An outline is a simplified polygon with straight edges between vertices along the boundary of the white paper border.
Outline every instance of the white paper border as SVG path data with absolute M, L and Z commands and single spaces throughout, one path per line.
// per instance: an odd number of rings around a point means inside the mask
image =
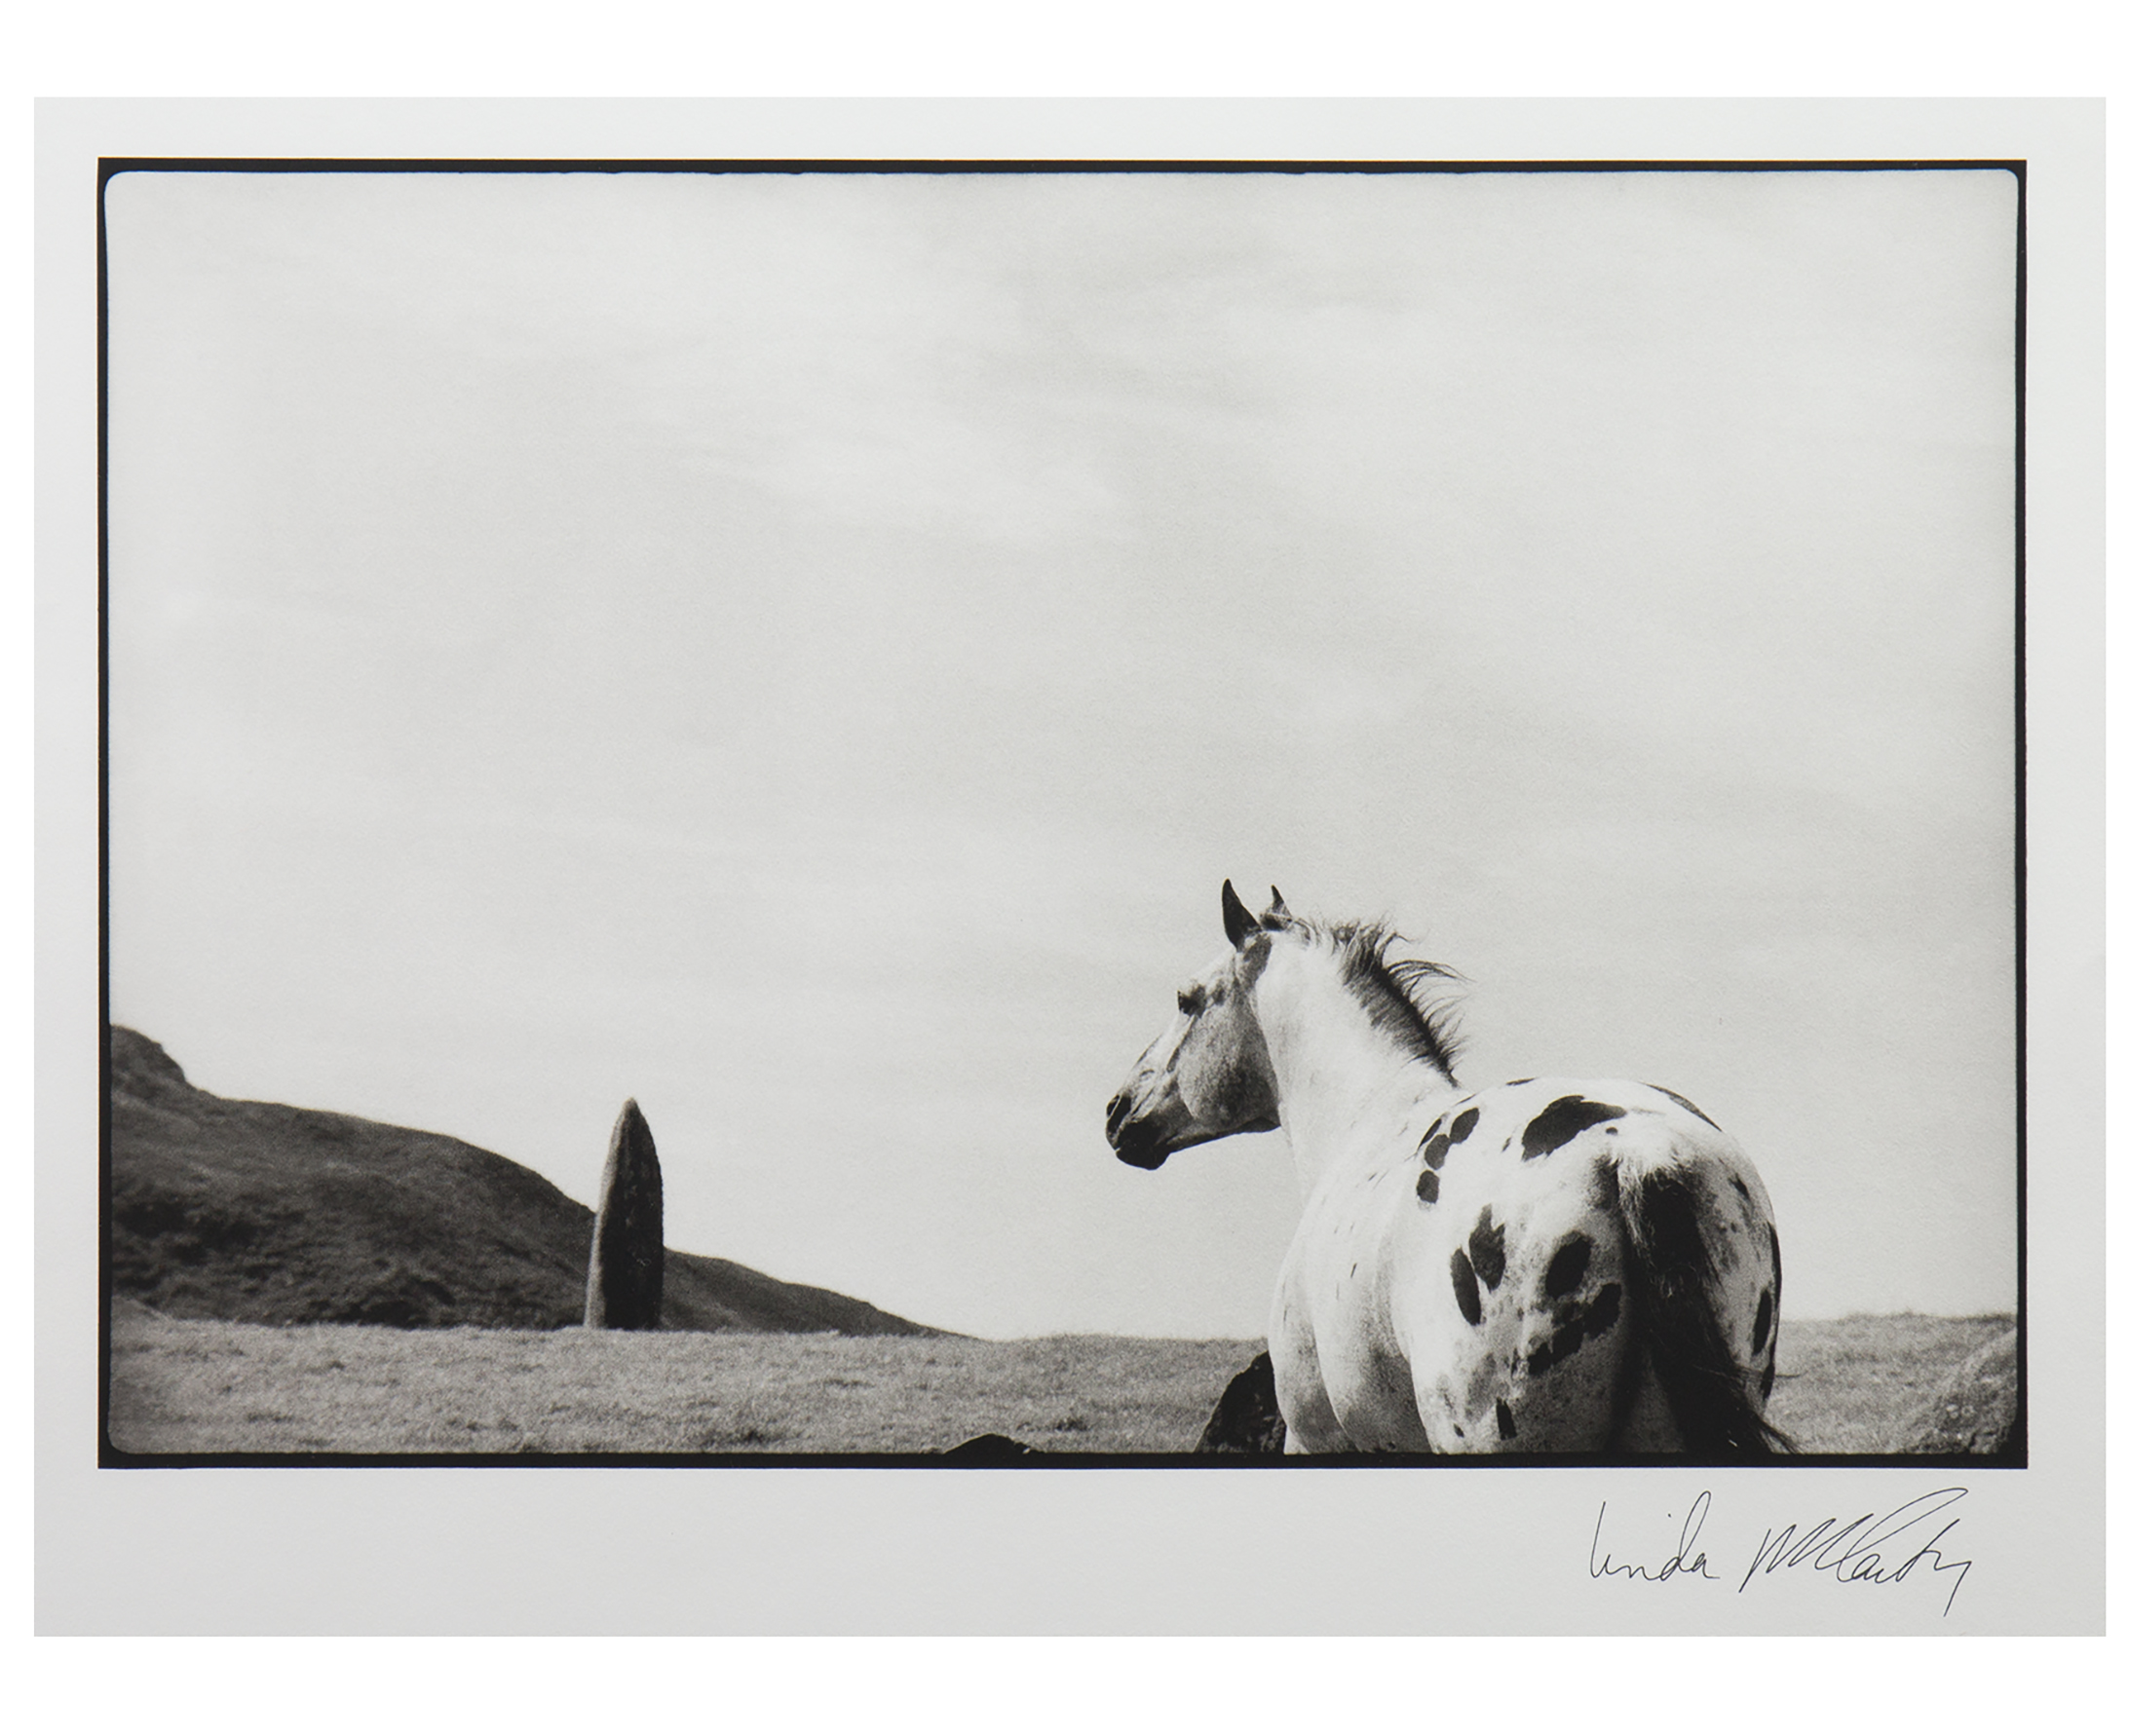
M 38 116 L 37 1626 L 42 1633 L 1998 1633 L 2098 1632 L 2102 1622 L 2101 107 L 2097 102 L 47 102 Z M 95 1470 L 96 1171 L 95 160 L 98 157 L 2028 160 L 2029 1471 Z M 1746 1594 L 1592 1582 L 1582 1565 L 1598 1500 L 1680 1510 L 1708 1488 L 1716 1501 L 1704 1545 L 1746 1556 L 1766 1526 L 1882 1510 L 1955 1481 L 1970 1488 L 1958 1553 L 1975 1560 L 1949 1618 L 1912 1588 L 1836 1588 L 1822 1574 L 1756 1586 Z

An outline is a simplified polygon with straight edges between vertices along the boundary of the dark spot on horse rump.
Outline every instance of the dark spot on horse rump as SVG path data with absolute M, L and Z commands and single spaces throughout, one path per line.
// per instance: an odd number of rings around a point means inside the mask
M 1495 1408 L 1495 1415 L 1498 1430 L 1502 1440 L 1511 1440 L 1516 1438 L 1516 1428 L 1511 1411 L 1504 1400 L 1497 1398 Z
M 1520 1086 L 1533 1082 L 1533 1078 L 1525 1077 L 1505 1081 L 1505 1085 L 1509 1087 Z
M 1772 1318 L 1772 1295 L 1770 1290 L 1763 1289 L 1755 1320 L 1752 1349 L 1756 1356 L 1765 1346 Z
M 1663 1087 L 1649 1086 L 1677 1104 L 1698 1118 L 1720 1131 L 1720 1126 L 1692 1102 L 1680 1094 Z
M 1770 1359 L 1762 1377 L 1760 1384 L 1760 1394 L 1763 1405 L 1770 1399 L 1775 1380 L 1775 1371 L 1773 1363 Z
M 1430 1168 L 1438 1169 L 1443 1165 L 1450 1142 L 1446 1136 L 1437 1134 L 1426 1143 L 1423 1151 L 1424 1160 Z
M 1450 1131 L 1450 1144 L 1460 1143 L 1466 1139 L 1477 1124 L 1480 1117 L 1480 1112 L 1475 1108 L 1466 1111 L 1457 1118 Z
M 1425 1202 L 1433 1203 L 1438 1199 L 1439 1184 L 1437 1174 L 1432 1169 L 1424 1169 L 1420 1175 L 1416 1189 L 1418 1197 Z
M 1443 1116 L 1437 1116 L 1427 1129 L 1423 1138 L 1423 1142 L 1431 1141 L 1441 1130 Z
M 1505 1266 L 1504 1227 L 1494 1223 L 1491 1205 L 1486 1205 L 1468 1238 L 1468 1251 L 1473 1269 L 1489 1291 L 1498 1288 Z
M 1548 1154 L 1591 1127 L 1622 1116 L 1626 1112 L 1620 1107 L 1588 1101 L 1576 1094 L 1554 1100 L 1526 1125 L 1522 1138 L 1522 1156 L 1528 1160 Z
M 1590 1302 L 1571 1302 L 1554 1311 L 1555 1331 L 1550 1339 L 1533 1347 L 1529 1357 L 1529 1372 L 1534 1378 L 1577 1353 L 1583 1344 L 1607 1334 L 1619 1319 L 1621 1293 L 1618 1283 L 1607 1284 Z
M 1570 1294 L 1579 1287 L 1587 1271 L 1592 1245 L 1588 1237 L 1578 1232 L 1573 1232 L 1561 1242 L 1548 1265 L 1544 1282 L 1547 1295 L 1552 1298 L 1559 1298 Z
M 1474 1269 L 1464 1248 L 1460 1245 L 1452 1254 L 1450 1264 L 1452 1284 L 1460 1309 L 1469 1325 L 1476 1326 L 1481 1322 L 1481 1302 Z

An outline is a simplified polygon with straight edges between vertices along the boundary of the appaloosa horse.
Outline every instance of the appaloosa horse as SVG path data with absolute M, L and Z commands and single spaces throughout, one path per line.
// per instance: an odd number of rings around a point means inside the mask
M 1426 990 L 1449 973 L 1433 963 L 1389 958 L 1397 937 L 1381 926 L 1313 924 L 1291 915 L 1280 896 L 1253 918 L 1227 884 L 1221 898 L 1230 949 L 1179 992 L 1177 1015 L 1108 1107 L 1107 1137 L 1123 1162 L 1154 1170 L 1174 1151 L 1236 1132 L 1285 1128 L 1308 1198 L 1277 1282 L 1268 1336 L 1288 1452 L 1581 1453 L 1760 1456 L 1789 1445 L 1764 1413 L 1773 1380 L 1781 1282 L 1779 1249 L 1768 1193 L 1744 1151 L 1690 1101 L 1660 1087 L 1620 1080 L 1521 1079 L 1472 1093 L 1453 1078 L 1454 1041 Z

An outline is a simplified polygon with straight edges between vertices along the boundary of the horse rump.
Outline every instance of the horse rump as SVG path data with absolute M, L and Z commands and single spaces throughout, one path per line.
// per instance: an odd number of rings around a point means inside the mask
M 1723 1230 L 1703 1191 L 1708 1182 L 1694 1167 L 1619 1165 L 1618 1203 L 1626 1235 L 1628 1295 L 1653 1372 L 1667 1400 L 1686 1453 L 1763 1457 L 1796 1450 L 1793 1440 L 1765 1416 L 1755 1377 L 1739 1360 L 1727 1337 L 1716 1303 L 1724 1273 L 1709 1240 Z

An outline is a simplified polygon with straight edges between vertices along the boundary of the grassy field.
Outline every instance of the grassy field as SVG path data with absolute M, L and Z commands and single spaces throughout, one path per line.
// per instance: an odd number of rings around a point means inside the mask
M 1227 1382 L 1262 1345 L 1241 1341 L 1060 1338 L 1009 1341 L 728 1333 L 636 1334 L 460 1328 L 415 1331 L 347 1325 L 285 1327 L 172 1319 L 122 1302 L 113 1319 L 111 1434 L 115 1446 L 137 1453 L 576 1453 L 580 1452 L 930 1453 L 991 1432 L 1050 1452 L 1190 1453 Z M 1884 1452 L 1896 1429 L 1964 1357 L 2009 1329 L 2008 1320 L 1901 1316 L 1783 1324 L 1774 1417 L 1807 1452 Z
M 1842 1453 L 1888 1451 L 1888 1431 L 1905 1421 L 1968 1356 L 2015 1328 L 2013 1317 L 1951 1318 L 1921 1315 L 1849 1317 L 1834 1321 L 1781 1323 L 1777 1381 L 1770 1415 L 1811 1452 Z
M 164 1319 L 132 1307 L 113 1323 L 111 1435 L 115 1445 L 133 1452 L 573 1452 L 927 1453 L 992 1431 L 1050 1451 L 1189 1452 L 1226 1384 L 1261 1344 L 1074 1337 L 1013 1341 L 784 1334 L 615 1333 L 458 1328 L 416 1332 L 347 1326 L 274 1327 Z

